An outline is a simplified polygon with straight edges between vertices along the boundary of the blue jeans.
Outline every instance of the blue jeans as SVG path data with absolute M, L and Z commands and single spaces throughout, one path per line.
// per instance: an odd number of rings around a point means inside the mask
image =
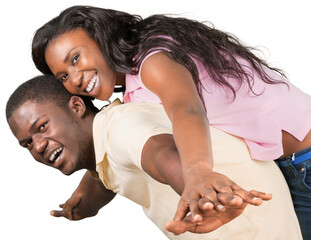
M 292 155 L 275 161 L 280 168 L 285 178 L 290 190 L 294 206 L 300 225 L 303 237 L 304 240 L 311 240 L 311 147 L 296 153 Z M 298 159 L 298 161 L 295 160 Z

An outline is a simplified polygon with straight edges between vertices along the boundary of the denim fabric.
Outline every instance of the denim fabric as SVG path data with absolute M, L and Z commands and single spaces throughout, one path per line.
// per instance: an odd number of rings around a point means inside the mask
M 289 186 L 294 206 L 300 225 L 303 237 L 304 240 L 311 240 L 311 158 L 306 160 L 305 161 L 295 165 L 291 165 L 292 156 L 288 156 L 288 157 L 281 159 L 275 161 L 280 168 Z M 311 147 L 294 154 L 298 156 L 305 153 L 311 151 Z M 280 166 L 280 161 L 282 161 L 282 166 Z

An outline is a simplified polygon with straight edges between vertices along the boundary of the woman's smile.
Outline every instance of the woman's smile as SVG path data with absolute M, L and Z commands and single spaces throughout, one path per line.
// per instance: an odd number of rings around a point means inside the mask
M 117 72 L 110 68 L 105 60 L 101 51 L 96 42 L 88 36 L 84 30 L 80 29 L 76 29 L 63 34 L 50 41 L 50 43 L 46 49 L 45 58 L 48 65 L 53 74 L 61 81 L 70 93 L 89 96 L 102 100 L 106 100 L 110 98 L 113 92 L 116 82 Z
M 86 89 L 84 90 L 89 93 L 90 92 L 92 91 L 98 80 L 98 76 L 97 73 L 95 73 L 89 82 Z

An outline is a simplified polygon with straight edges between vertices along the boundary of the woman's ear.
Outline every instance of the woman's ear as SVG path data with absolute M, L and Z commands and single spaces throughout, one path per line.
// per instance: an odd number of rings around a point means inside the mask
M 86 107 L 84 101 L 78 96 L 72 96 L 69 101 L 69 108 L 76 114 L 80 117 L 82 118 L 86 113 Z

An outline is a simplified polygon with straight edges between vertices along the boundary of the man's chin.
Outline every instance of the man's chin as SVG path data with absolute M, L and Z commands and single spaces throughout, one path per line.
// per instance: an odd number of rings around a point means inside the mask
M 61 169 L 59 169 L 63 174 L 68 176 L 79 170 L 80 170 L 80 169 L 72 167 L 66 166 L 68 167 L 65 167 Z

